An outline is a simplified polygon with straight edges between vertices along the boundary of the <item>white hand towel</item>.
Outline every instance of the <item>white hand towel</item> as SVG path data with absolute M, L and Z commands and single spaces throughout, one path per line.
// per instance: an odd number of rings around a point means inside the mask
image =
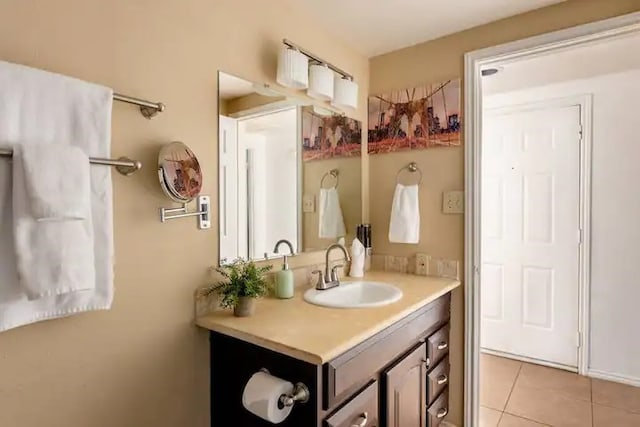
M 355 237 L 351 246 L 351 264 L 349 274 L 350 277 L 360 278 L 364 276 L 365 260 L 365 248 L 363 244 Z
M 13 156 L 13 215 L 15 248 L 19 281 L 29 300 L 77 291 L 93 289 L 95 285 L 95 275 L 92 225 L 90 207 L 91 194 L 90 190 L 89 159 L 79 148 L 55 144 L 43 145 L 33 144 L 22 146 L 15 146 Z
M 91 202 L 90 175 L 89 157 L 78 147 L 60 144 L 35 144 L 15 147 L 18 155 L 14 154 L 14 200 L 16 196 L 15 187 L 16 164 L 23 169 L 25 188 L 18 188 L 22 191 L 26 190 L 31 216 L 40 221 L 51 221 L 82 220 L 90 218 Z
M 400 243 L 415 244 L 419 243 L 420 235 L 419 189 L 418 185 L 405 186 L 401 184 L 397 184 L 393 198 L 390 222 L 389 231 L 389 241 L 393 243 Z
M 346 231 L 339 199 L 339 194 L 335 188 L 328 188 L 330 189 L 321 188 L 319 196 L 319 238 L 337 238 L 346 235 Z
M 111 157 L 110 143 L 111 113 L 113 92 L 107 88 L 68 77 L 23 66 L 0 61 L 0 146 L 10 148 L 34 144 L 64 144 L 79 147 L 88 155 L 98 157 Z M 95 288 L 29 300 L 18 279 L 17 264 L 14 246 L 12 184 L 12 162 L 0 160 L 0 255 L 0 331 L 39 321 L 91 310 L 110 309 L 113 297 L 113 248 L 111 167 L 91 166 L 91 209 L 95 279 Z

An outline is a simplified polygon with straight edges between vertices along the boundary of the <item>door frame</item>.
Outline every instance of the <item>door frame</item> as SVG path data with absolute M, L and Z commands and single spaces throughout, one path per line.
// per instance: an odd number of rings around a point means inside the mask
M 592 163 L 591 159 L 593 126 L 593 98 L 591 94 L 583 94 L 559 97 L 543 98 L 534 101 L 510 103 L 486 109 L 487 112 L 504 113 L 513 113 L 540 110 L 547 108 L 569 107 L 580 106 L 581 139 L 579 150 L 579 214 L 578 223 L 580 243 L 578 253 L 578 298 L 576 302 L 578 314 L 578 328 L 576 340 L 577 362 L 576 369 L 552 362 L 539 360 L 523 356 L 507 355 L 510 357 L 519 360 L 571 371 L 584 375 L 588 373 L 589 360 L 590 312 L 590 274 L 591 264 L 590 260 L 591 246 L 591 185 Z M 502 355 L 497 351 L 484 351 L 489 354 Z M 478 236 L 481 245 L 481 229 L 478 227 Z M 478 276 L 477 289 L 482 286 Z M 481 252 L 478 252 L 479 264 L 480 265 Z M 478 192 L 478 200 L 482 195 Z M 481 173 L 481 166 L 477 171 Z
M 477 425 L 479 406 L 480 301 L 478 289 L 479 279 L 480 243 L 480 195 L 481 181 L 480 158 L 482 143 L 482 102 L 481 69 L 488 66 L 494 66 L 518 59 L 529 58 L 566 48 L 604 40 L 625 34 L 640 32 L 640 11 L 630 14 L 595 22 L 466 53 L 464 57 L 465 165 L 465 273 L 465 353 L 464 398 L 465 426 L 472 427 Z M 589 342 L 583 342 L 585 348 Z M 588 277 L 588 270 L 583 272 Z

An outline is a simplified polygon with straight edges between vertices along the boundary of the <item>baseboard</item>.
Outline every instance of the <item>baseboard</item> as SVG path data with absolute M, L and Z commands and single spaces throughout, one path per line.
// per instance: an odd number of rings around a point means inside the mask
M 640 387 L 640 378 L 631 377 L 619 374 L 606 372 L 592 369 L 589 369 L 587 375 L 592 378 L 600 379 L 615 382 L 624 384 L 636 387 Z
M 484 348 L 481 348 L 481 352 L 484 353 L 496 356 L 520 361 L 538 365 L 545 366 L 577 373 L 578 371 L 577 367 L 573 367 L 569 366 L 541 360 L 524 356 L 512 354 Z

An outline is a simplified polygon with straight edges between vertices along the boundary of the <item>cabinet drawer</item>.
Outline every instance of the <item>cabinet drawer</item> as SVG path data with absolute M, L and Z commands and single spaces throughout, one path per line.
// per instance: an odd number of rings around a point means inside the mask
M 412 315 L 393 325 L 328 363 L 324 365 L 325 392 L 323 403 L 323 409 L 328 409 L 332 407 L 364 384 L 392 361 L 403 354 L 421 340 L 438 329 L 442 325 L 448 322 L 450 298 L 447 294 Z
M 448 398 L 448 387 L 436 400 L 427 410 L 427 427 L 435 427 L 439 425 L 444 419 L 448 413 L 449 409 Z
M 449 361 L 449 357 L 447 356 L 434 367 L 427 376 L 427 404 L 429 405 L 433 403 L 441 392 L 446 388 L 449 383 L 449 374 L 450 368 Z
M 429 369 L 436 366 L 436 365 L 449 351 L 449 325 L 447 324 L 427 338 L 427 358 Z
M 324 427 L 379 427 L 378 412 L 378 383 L 375 381 L 361 392 L 331 416 L 325 419 L 324 423 Z

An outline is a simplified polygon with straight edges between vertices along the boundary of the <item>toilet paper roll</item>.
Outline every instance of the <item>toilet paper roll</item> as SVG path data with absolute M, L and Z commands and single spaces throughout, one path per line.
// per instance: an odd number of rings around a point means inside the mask
M 293 384 L 264 372 L 255 372 L 245 386 L 242 398 L 244 407 L 249 411 L 259 417 L 274 424 L 278 424 L 285 420 L 292 411 L 292 407 L 285 407 L 279 408 L 279 399 L 281 395 L 291 393 L 293 389 Z

